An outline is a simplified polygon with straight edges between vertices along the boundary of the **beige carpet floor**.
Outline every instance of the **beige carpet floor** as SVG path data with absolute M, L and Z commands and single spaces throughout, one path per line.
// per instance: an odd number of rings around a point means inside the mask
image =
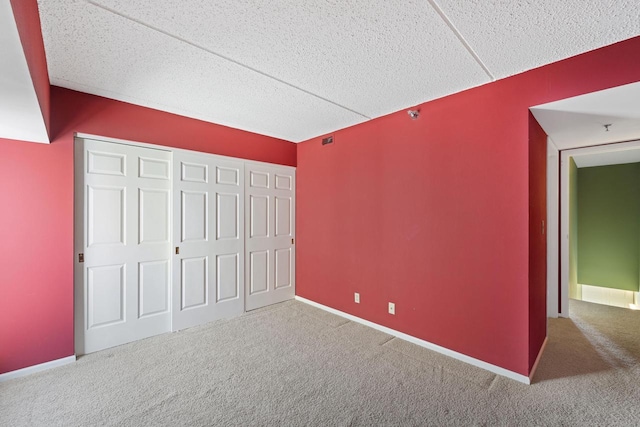
M 0 383 L 0 426 L 246 426 L 467 425 L 551 425 L 640 426 L 640 312 L 571 301 L 571 319 L 551 319 L 549 325 L 549 341 L 533 383 L 529 386 L 495 375 L 298 302 L 291 301 L 231 319 L 159 336 L 82 357 L 76 363 L 25 377 Z

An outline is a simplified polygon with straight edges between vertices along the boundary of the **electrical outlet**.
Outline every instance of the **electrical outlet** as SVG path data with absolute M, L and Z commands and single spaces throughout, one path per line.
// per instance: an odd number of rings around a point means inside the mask
M 391 302 L 389 302 L 388 305 L 388 310 L 389 314 L 395 315 L 395 304 Z
M 360 303 L 360 297 L 359 293 L 355 292 L 357 293 L 354 293 L 354 299 L 355 303 Z

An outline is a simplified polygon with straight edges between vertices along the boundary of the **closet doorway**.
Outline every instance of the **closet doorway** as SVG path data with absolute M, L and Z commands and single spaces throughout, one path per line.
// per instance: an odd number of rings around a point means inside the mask
M 219 319 L 237 316 L 245 311 L 294 298 L 295 291 L 295 168 L 167 147 L 82 135 L 75 139 L 75 332 L 76 354 L 85 354 L 166 332 L 179 330 Z

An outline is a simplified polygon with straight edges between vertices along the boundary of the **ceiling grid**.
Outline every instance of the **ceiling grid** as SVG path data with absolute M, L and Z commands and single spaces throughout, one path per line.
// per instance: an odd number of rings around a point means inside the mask
M 469 53 L 476 61 L 485 72 L 489 78 L 494 82 L 495 78 L 491 72 L 487 67 L 482 60 L 465 39 L 461 32 L 456 28 L 454 24 L 447 16 L 435 0 L 428 0 L 434 9 L 442 19 L 446 23 L 463 45 Z
M 630 0 L 574 0 L 563 2 L 548 0 L 508 2 L 497 0 L 424 0 L 402 1 L 376 0 L 310 0 L 303 2 L 295 0 L 137 0 L 39 0 L 45 47 L 52 84 L 283 139 L 298 142 L 362 122 L 638 35 L 640 31 L 640 9 Z

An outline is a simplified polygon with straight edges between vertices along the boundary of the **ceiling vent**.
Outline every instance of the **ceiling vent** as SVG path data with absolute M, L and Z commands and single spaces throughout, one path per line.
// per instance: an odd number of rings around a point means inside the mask
M 330 136 L 322 139 L 322 143 L 323 147 L 325 145 L 332 144 L 334 141 L 333 136 Z

